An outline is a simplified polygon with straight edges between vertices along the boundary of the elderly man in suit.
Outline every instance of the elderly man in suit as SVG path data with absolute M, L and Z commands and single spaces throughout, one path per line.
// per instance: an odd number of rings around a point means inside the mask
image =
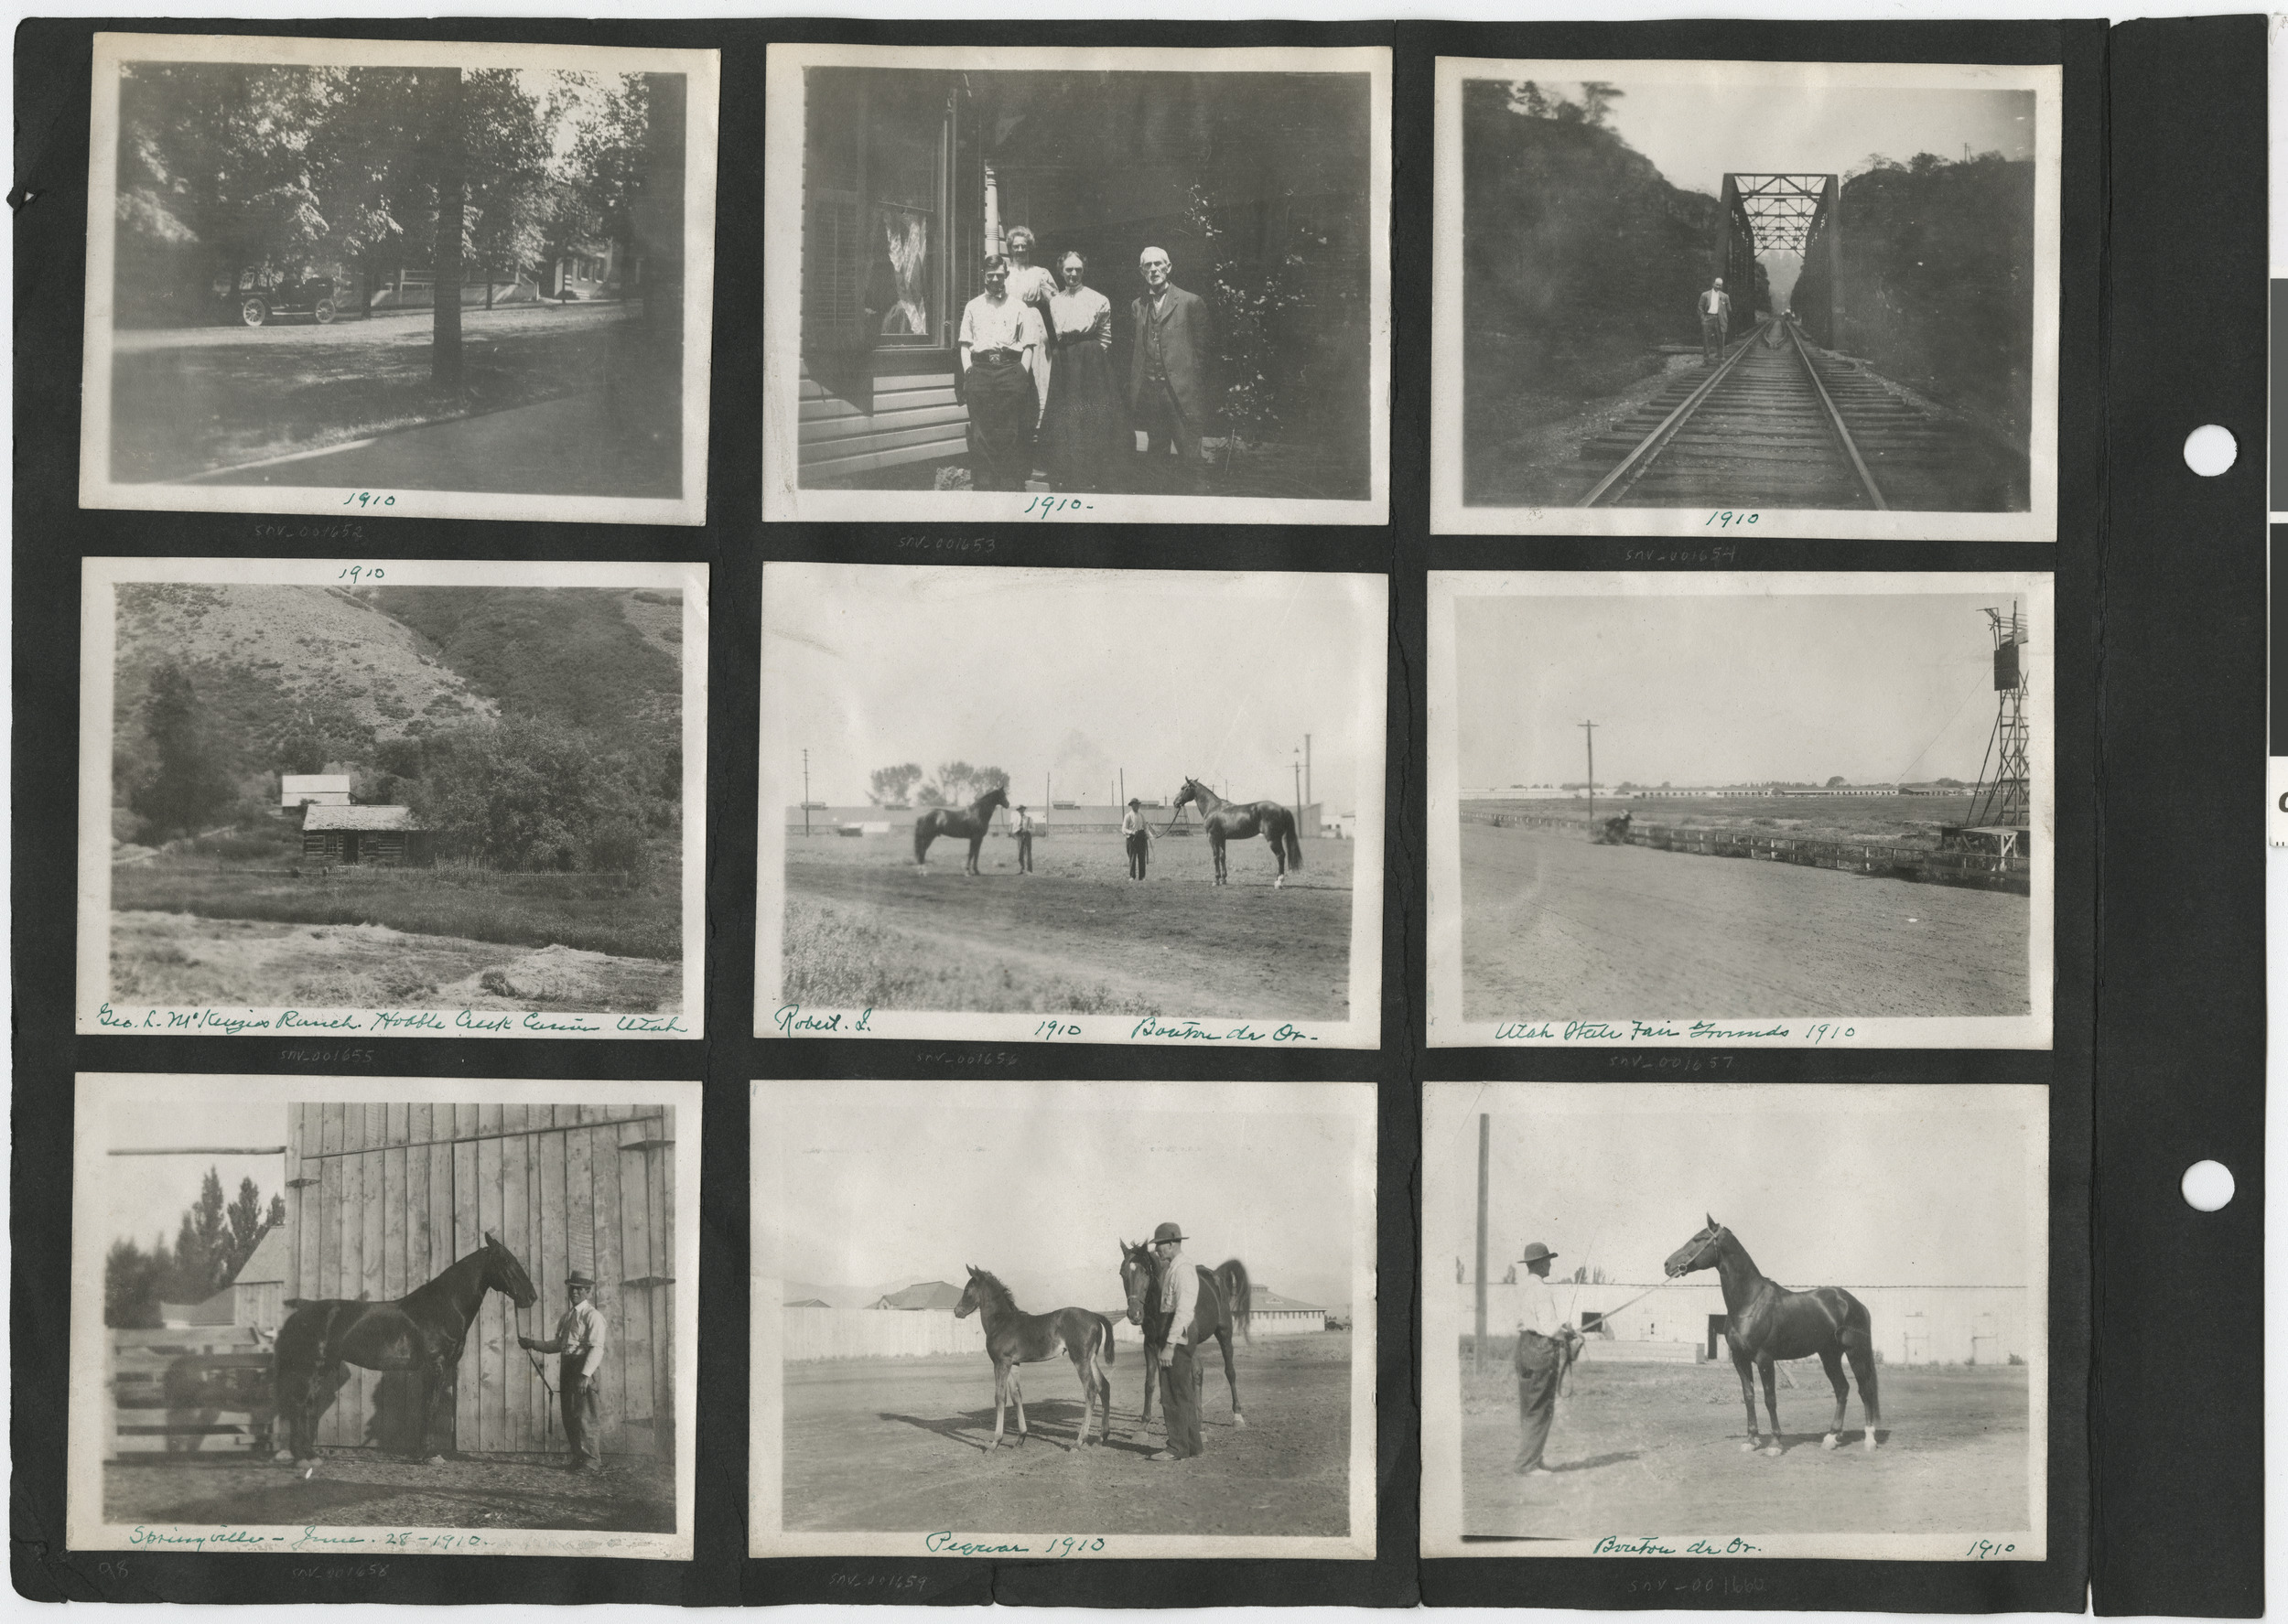
M 1194 493 L 1205 488 L 1201 440 L 1210 410 L 1209 371 L 1213 350 L 1210 313 L 1204 299 L 1172 284 L 1171 258 L 1163 248 L 1147 247 L 1139 259 L 1146 292 L 1131 303 L 1132 336 L 1128 395 L 1134 424 L 1146 433 L 1149 483 Z M 1172 446 L 1178 470 L 1171 480 L 1167 462 Z

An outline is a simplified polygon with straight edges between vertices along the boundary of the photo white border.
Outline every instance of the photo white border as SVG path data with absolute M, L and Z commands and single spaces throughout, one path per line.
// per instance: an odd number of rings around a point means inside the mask
M 1699 1048 L 2049 1049 L 2053 1027 L 2056 836 L 2054 576 L 2045 572 L 1493 572 L 1433 570 L 1429 575 L 1428 720 L 1428 1041 L 1430 1046 Z M 1461 809 L 1454 604 L 1462 597 L 1898 596 L 1982 594 L 2024 598 L 2029 625 L 2028 646 L 2032 853 L 2028 952 L 2030 1013 L 2022 1016 L 1860 1016 L 1846 1009 L 1810 1015 L 1718 1014 L 1681 1010 L 1519 1012 L 1514 1021 L 1471 1021 L 1464 1016 L 1462 932 Z M 1704 1018 L 1721 1029 L 1704 1038 L 1628 1037 L 1633 1022 L 1680 1029 Z M 1551 1036 L 1504 1031 L 1527 1023 L 1560 1027 Z M 1586 1022 L 1593 1030 L 1570 1038 L 1563 1033 L 1566 1022 Z M 1744 1030 L 1785 1027 L 1782 1036 L 1740 1036 Z
M 1466 503 L 1463 485 L 1464 355 L 1462 261 L 1462 84 L 1468 80 L 1549 79 L 1789 87 L 1823 82 L 1871 88 L 2031 91 L 2035 93 L 2034 301 L 2028 468 L 2030 511 L 1960 512 L 1767 508 L 1757 510 L 1755 535 L 1834 540 L 1959 540 L 2048 543 L 2057 542 L 2057 486 L 2060 224 L 2063 69 L 2058 64 L 1994 66 L 1907 63 L 1719 61 L 1694 59 L 1509 59 L 1440 57 L 1436 63 L 1431 421 L 1431 533 L 1444 535 L 1704 536 L 1713 510 L 1706 508 L 1583 508 Z
M 293 1033 L 307 1038 L 537 1038 L 687 1040 L 704 1036 L 707 652 L 709 565 L 700 563 L 568 563 L 372 558 L 351 556 L 325 559 L 92 557 L 81 560 L 79 862 L 75 1030 L 82 1034 L 162 1033 L 178 1038 Z M 453 1026 L 451 1008 L 429 1011 L 446 1018 L 443 1027 L 378 1024 L 375 1010 L 237 1006 L 175 1007 L 110 1003 L 112 784 L 115 640 L 115 587 L 123 583 L 340 586 L 339 572 L 355 565 L 369 573 L 354 584 L 396 586 L 497 586 L 675 590 L 682 594 L 682 1008 L 672 1029 L 621 1028 L 619 1022 L 664 1019 L 596 1012 L 552 1012 L 506 1031 Z M 594 1031 L 563 1030 L 563 1023 L 596 1022 Z
M 83 1072 L 77 1075 L 71 1239 L 66 1543 L 75 1550 L 155 1550 L 157 1554 L 281 1554 L 309 1551 L 332 1560 L 413 1555 L 549 1555 L 687 1561 L 692 1559 L 697 1425 L 700 1156 L 703 1087 L 695 1081 L 506 1081 L 490 1079 Z M 103 1517 L 103 1468 L 108 1456 L 103 1279 L 111 1233 L 103 1206 L 107 1146 L 101 1142 L 99 1102 L 150 1099 L 155 1111 L 180 1110 L 204 1099 L 254 1098 L 264 1102 L 565 1104 L 585 1092 L 598 1103 L 670 1105 L 677 1112 L 673 1170 L 678 1198 L 675 1223 L 675 1533 L 481 1528 L 481 1547 L 464 1538 L 478 1526 L 417 1529 L 318 1524 L 324 1543 L 305 1544 L 306 1525 L 166 1526 L 107 1523 Z
M 792 739 L 772 698 L 780 686 L 772 672 L 771 593 L 777 590 L 815 593 L 836 575 L 857 569 L 944 574 L 996 567 L 970 565 L 853 565 L 771 560 L 764 564 L 754 1032 L 759 1038 L 861 1038 L 1045 1043 L 1062 1041 L 1212 1047 L 1222 1042 L 1253 1049 L 1376 1049 L 1381 1038 L 1388 576 L 1369 573 L 1001 568 L 1005 577 L 1102 576 L 1108 601 L 1116 598 L 1117 575 L 1145 575 L 1156 583 L 1212 582 L 1217 594 L 1292 595 L 1306 583 L 1324 584 L 1328 595 L 1364 590 L 1376 595 L 1373 629 L 1358 658 L 1368 677 L 1353 724 L 1361 769 L 1356 820 L 1345 841 L 1353 863 L 1347 1019 L 1189 1016 L 1178 1010 L 1158 1017 L 1074 1016 L 1068 1022 L 1084 1029 L 1043 1037 L 1048 1014 L 947 1011 L 833 1010 L 785 1006 L 782 999 L 787 831 L 782 809 L 800 802 L 799 740 Z M 782 1029 L 779 1015 L 793 1006 L 808 1020 L 800 1029 Z M 1148 1018 L 1160 1031 L 1138 1032 Z
M 79 500 L 81 508 L 343 516 L 345 488 L 124 481 L 112 479 L 113 337 L 120 67 L 128 60 L 418 68 L 546 68 L 604 72 L 653 72 L 686 75 L 684 348 L 681 450 L 682 496 L 634 498 L 416 489 L 389 491 L 392 517 L 703 526 L 706 519 L 716 239 L 715 212 L 720 52 L 713 49 L 260 36 L 98 32 L 93 40 Z
M 1428 1081 L 1424 1085 L 1423 1177 L 1426 1216 L 1437 1198 L 1427 1193 L 1444 1171 L 1439 1153 L 1482 1111 L 1530 1121 L 1544 1142 L 1561 1142 L 1564 1119 L 1697 1113 L 1751 1118 L 1765 1112 L 1825 1113 L 1839 1116 L 2018 1108 L 2026 1117 L 2025 1216 L 2028 1396 L 2028 1519 L 2024 1530 L 1977 1528 L 1936 1534 L 1799 1533 L 1703 1526 L 1672 1530 L 1613 1529 L 1610 1534 L 1633 1543 L 1626 1551 L 1599 1552 L 1596 1536 L 1464 1540 L 1459 1340 L 1466 1328 L 1452 1288 L 1438 1286 L 1428 1221 L 1422 1225 L 1421 1446 L 1420 1556 L 1428 1558 L 1658 1558 L 1635 1543 L 1672 1544 L 1685 1561 L 1754 1562 L 1792 1558 L 1970 1563 L 1972 1540 L 1993 1539 L 2014 1547 L 1986 1561 L 2046 1561 L 2049 1367 L 2049 1098 L 2045 1084 L 1577 1083 Z M 1734 1535 L 1752 1538 L 1757 1551 L 1735 1555 L 1686 1552 L 1687 1545 L 1720 1546 Z M 1453 1176 L 1473 1178 L 1457 1155 Z
M 1049 1531 L 786 1532 L 783 1525 L 783 1362 L 782 1357 L 782 1278 L 779 1238 L 783 1188 L 782 1152 L 794 1147 L 800 1112 L 897 1111 L 926 1105 L 929 1109 L 1020 1110 L 1042 1119 L 1160 1111 L 1189 1115 L 1340 1116 L 1353 1125 L 1352 1323 L 1348 1536 L 1102 1535 L 1103 1547 L 1060 1560 L 1277 1558 L 1370 1560 L 1376 1554 L 1376 1266 L 1377 1087 L 1373 1082 L 987 1081 L 756 1081 L 750 1085 L 750 1368 L 748 1556 L 876 1556 L 957 1559 L 925 1548 L 932 1533 L 958 1532 L 966 1543 L 1022 1543 Z M 1098 1537 L 1100 1530 L 1071 1528 L 1057 1533 Z M 981 1392 L 991 1374 L 980 1365 Z
M 1051 518 L 1060 523 L 1381 525 L 1387 523 L 1390 429 L 1392 53 L 1387 46 L 1251 48 L 885 46 L 775 42 L 768 45 L 763 206 L 767 227 L 764 263 L 763 517 L 766 522 L 991 522 Z M 810 490 L 799 485 L 802 196 L 805 70 L 814 66 L 988 71 L 1365 74 L 1369 79 L 1369 492 L 1364 500 L 1298 500 L 1134 493 L 1082 493 L 1085 509 L 1028 513 L 1040 492 Z

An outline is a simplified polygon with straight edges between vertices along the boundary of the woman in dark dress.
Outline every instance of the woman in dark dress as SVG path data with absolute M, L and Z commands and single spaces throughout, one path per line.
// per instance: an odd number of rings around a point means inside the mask
M 1059 262 L 1060 286 L 1048 301 L 1053 357 L 1048 395 L 1041 429 L 1041 445 L 1053 490 L 1101 491 L 1112 488 L 1115 472 L 1133 451 L 1132 437 L 1121 411 L 1111 371 L 1112 313 L 1110 299 L 1085 284 L 1085 261 L 1078 252 L 1067 252 Z

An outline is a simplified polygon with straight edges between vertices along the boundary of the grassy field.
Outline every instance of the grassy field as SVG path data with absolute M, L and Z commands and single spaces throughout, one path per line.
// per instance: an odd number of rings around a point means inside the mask
M 437 390 L 431 384 L 431 313 L 346 321 L 325 327 L 297 325 L 123 337 L 113 360 L 113 479 L 126 481 L 182 479 L 221 468 L 319 448 L 442 418 L 531 404 L 597 388 L 604 373 L 611 328 L 632 315 L 628 306 L 464 311 L 465 380 L 458 392 Z
M 1903 844 L 1937 848 L 1942 825 L 1960 824 L 1970 815 L 1971 797 L 1967 793 L 1953 797 L 1880 796 L 1861 798 L 1783 797 L 1641 800 L 1601 796 L 1596 803 L 1597 821 L 1632 811 L 1637 823 L 1763 832 L 1777 836 Z M 1463 800 L 1463 812 L 1564 819 L 1589 830 L 1591 818 L 1586 801 L 1488 798 Z
M 1013 840 L 989 837 L 981 850 L 979 877 L 963 875 L 966 842 L 937 842 L 924 868 L 913 864 L 910 837 L 789 838 L 781 1000 L 826 1007 L 1327 1019 L 1347 1016 L 1353 844 L 1327 839 L 1303 841 L 1304 866 L 1274 891 L 1272 855 L 1260 839 L 1227 847 L 1229 885 L 1214 887 L 1208 844 L 1197 836 L 1160 841 L 1147 882 L 1129 882 L 1117 834 L 1069 834 L 1036 841 L 1034 873 L 1018 874 Z
M 213 859 L 158 857 L 148 862 L 113 865 L 113 909 L 185 913 L 205 918 L 335 926 L 382 926 L 403 932 L 533 947 L 559 946 L 622 957 L 675 961 L 683 956 L 680 870 L 669 863 L 635 884 L 617 876 L 588 873 L 514 873 L 448 866 L 430 868 L 335 867 L 324 878 Z

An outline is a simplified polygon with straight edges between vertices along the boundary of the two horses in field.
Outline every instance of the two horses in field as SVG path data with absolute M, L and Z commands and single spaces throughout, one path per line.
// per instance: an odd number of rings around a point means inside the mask
M 1237 802 L 1220 799 L 1196 779 L 1186 778 L 1172 808 L 1179 812 L 1188 804 L 1197 804 L 1209 840 L 1215 885 L 1228 884 L 1227 842 L 1251 840 L 1260 834 L 1273 854 L 1276 866 L 1274 887 L 1282 888 L 1289 870 L 1301 870 L 1302 858 L 1294 811 L 1275 801 Z M 979 876 L 979 854 L 996 810 L 1010 805 L 1005 788 L 989 789 L 965 809 L 934 807 L 917 815 L 912 834 L 915 865 L 925 866 L 930 846 L 940 837 L 965 839 L 968 844 L 964 876 Z

